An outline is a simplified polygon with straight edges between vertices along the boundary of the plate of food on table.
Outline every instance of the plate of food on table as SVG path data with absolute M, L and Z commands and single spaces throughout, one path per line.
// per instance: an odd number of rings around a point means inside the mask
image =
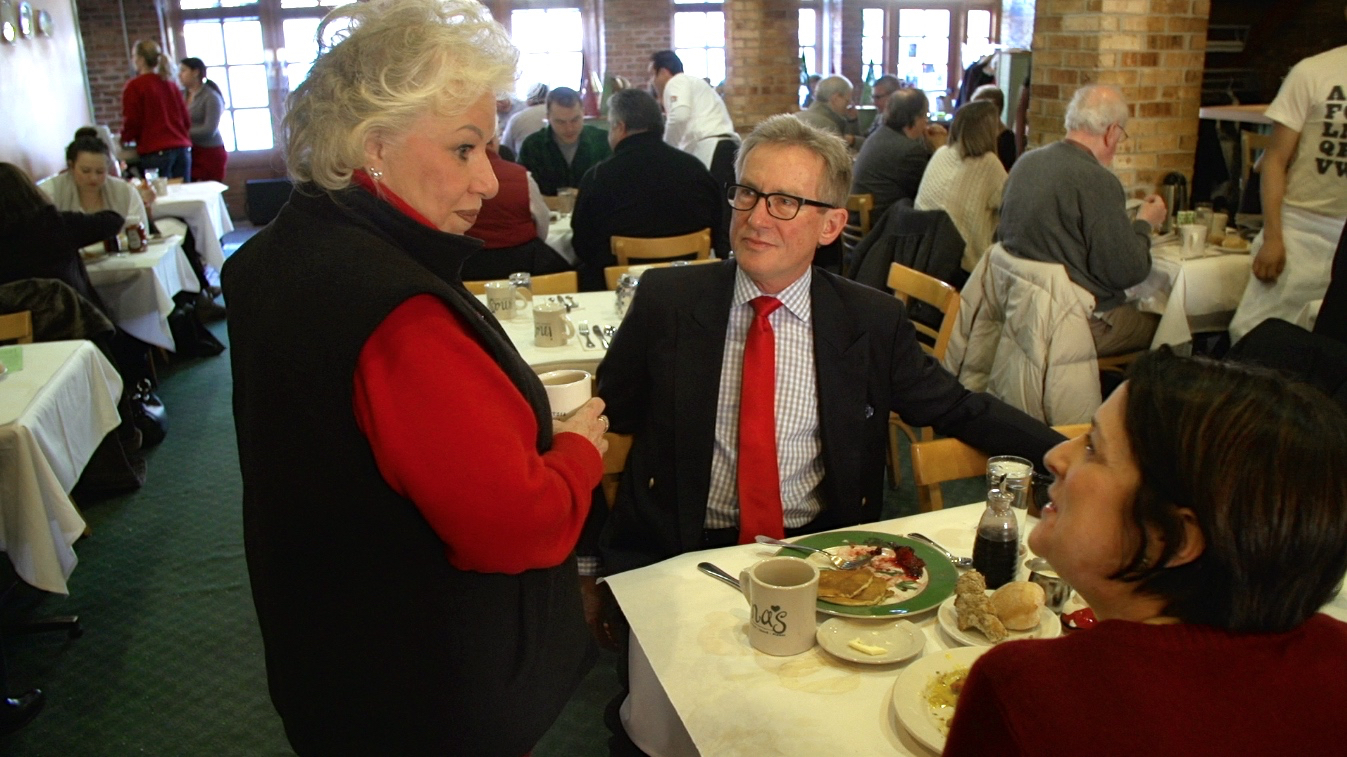
M 990 646 L 1009 640 L 1058 637 L 1062 630 L 1058 616 L 1045 606 L 1045 591 L 1040 585 L 1026 581 L 1011 581 L 992 591 L 987 589 L 984 576 L 974 569 L 959 577 L 956 583 L 955 594 L 940 605 L 937 616 L 940 627 L 957 643 L 970 646 Z
M 859 531 L 839 531 L 812 535 L 796 539 L 791 543 L 822 550 L 842 561 L 864 561 L 862 565 L 845 570 L 840 569 L 824 557 L 788 547 L 781 549 L 777 554 L 812 560 L 820 569 L 818 611 L 833 615 L 863 617 L 907 616 L 934 609 L 953 594 L 958 572 L 948 559 L 927 544 L 891 534 Z
M 943 750 L 960 694 L 971 666 L 989 648 L 984 646 L 969 646 L 929 653 L 905 668 L 895 681 L 892 697 L 892 705 L 896 718 L 918 742 L 937 753 Z

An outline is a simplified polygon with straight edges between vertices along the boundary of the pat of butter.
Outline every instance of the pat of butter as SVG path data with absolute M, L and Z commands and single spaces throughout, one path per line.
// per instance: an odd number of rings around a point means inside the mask
M 868 655 L 875 656 L 883 655 L 889 653 L 885 647 L 869 645 L 864 643 L 858 638 L 848 641 L 849 647 L 857 651 Z

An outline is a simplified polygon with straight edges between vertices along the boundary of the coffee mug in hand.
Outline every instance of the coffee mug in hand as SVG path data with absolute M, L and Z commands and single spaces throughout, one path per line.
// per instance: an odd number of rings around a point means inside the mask
M 540 374 L 539 378 L 547 395 L 553 419 L 565 420 L 592 397 L 592 374 L 581 370 L 558 370 Z
M 819 572 L 815 566 L 801 559 L 790 557 L 772 557 L 754 564 L 739 574 L 741 589 L 750 606 L 748 638 L 754 648 L 766 654 L 777 656 L 791 656 L 807 651 L 814 645 L 816 636 L 816 608 Z
M 527 307 L 528 295 L 508 281 L 488 281 L 484 286 L 486 293 L 488 307 L 499 320 L 513 320 L 515 310 Z
M 540 347 L 560 347 L 565 345 L 569 339 L 576 335 L 576 328 L 573 323 L 568 317 L 565 305 L 550 301 L 534 305 L 533 313 L 535 332 L 535 344 Z

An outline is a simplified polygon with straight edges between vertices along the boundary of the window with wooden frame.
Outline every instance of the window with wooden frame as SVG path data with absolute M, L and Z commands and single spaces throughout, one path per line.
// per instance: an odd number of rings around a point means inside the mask
M 865 66 L 871 60 L 882 61 L 883 71 L 896 76 L 909 85 L 923 89 L 932 99 L 932 110 L 949 109 L 949 105 L 935 99 L 956 93 L 964 70 L 985 55 L 995 51 L 999 39 L 1000 3 L 979 0 L 940 2 L 936 0 L 892 0 L 885 2 L 870 1 L 862 10 L 862 59 Z

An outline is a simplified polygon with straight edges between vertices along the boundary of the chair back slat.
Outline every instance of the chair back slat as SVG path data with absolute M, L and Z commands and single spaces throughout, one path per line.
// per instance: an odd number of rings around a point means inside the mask
M 667 261 L 673 259 L 684 258 L 702 260 L 709 257 L 711 248 L 711 231 L 709 227 L 689 234 L 668 237 L 646 238 L 612 236 L 610 244 L 612 251 L 620 266 L 630 266 L 634 260 Z
M 31 311 L 26 310 L 0 316 L 0 343 L 13 342 L 20 344 L 32 343 L 33 337 Z

